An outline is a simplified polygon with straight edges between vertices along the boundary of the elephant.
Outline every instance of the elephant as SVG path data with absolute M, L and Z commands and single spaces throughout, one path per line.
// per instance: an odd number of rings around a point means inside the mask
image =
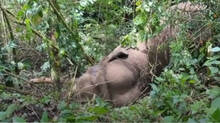
M 77 79 L 75 86 L 76 86 L 76 94 L 77 100 L 82 102 L 92 98 L 95 95 L 100 97 L 107 101 L 111 102 L 115 106 L 121 106 L 128 105 L 133 103 L 142 96 L 145 92 L 149 91 L 148 86 L 152 81 L 153 76 L 158 75 L 162 72 L 163 68 L 169 64 L 170 55 L 169 42 L 175 39 L 179 31 L 179 27 L 175 25 L 168 24 L 158 35 L 144 42 L 139 42 L 136 48 L 126 48 L 119 46 L 112 51 L 109 55 L 105 57 L 97 64 L 89 68 L 81 77 Z M 173 10 L 176 8 L 186 10 L 191 12 L 200 10 L 204 9 L 204 6 L 201 7 L 195 4 L 193 8 L 191 3 L 187 2 L 185 3 L 181 3 L 170 8 Z
M 142 95 L 143 95 L 146 90 L 146 86 L 150 83 L 153 73 L 158 74 L 162 71 L 162 68 L 166 66 L 169 62 L 169 49 L 167 48 L 159 51 L 157 46 L 162 44 L 164 40 L 168 40 L 174 36 L 174 29 L 170 26 L 163 30 L 160 35 L 148 41 L 147 44 L 143 43 L 136 48 L 124 48 L 119 46 L 106 57 L 96 65 L 92 66 L 77 80 L 76 85 L 76 89 L 79 93 L 78 96 L 78 100 L 85 101 L 87 98 L 90 99 L 92 98 L 94 94 L 110 102 L 116 106 L 121 106 L 130 104 L 134 102 Z M 141 49 L 143 45 L 148 47 Z M 156 69 L 151 73 L 150 74 L 151 69 Z

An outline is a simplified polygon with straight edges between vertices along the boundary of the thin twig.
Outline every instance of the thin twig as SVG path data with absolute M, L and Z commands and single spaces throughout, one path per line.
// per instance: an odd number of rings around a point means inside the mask
M 78 68 L 78 65 L 75 69 L 73 80 L 71 82 L 71 86 L 70 90 L 68 94 L 67 101 L 68 103 L 70 100 L 70 98 L 72 94 L 76 89 L 76 87 L 75 80 Z
M 5 73 L 19 79 L 25 82 L 30 83 L 29 81 L 19 76 L 7 71 L 4 71 Z

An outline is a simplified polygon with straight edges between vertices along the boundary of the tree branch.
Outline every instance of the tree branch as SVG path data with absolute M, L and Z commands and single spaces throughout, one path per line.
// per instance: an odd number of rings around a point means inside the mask
M 1 6 L 1 9 L 3 13 L 3 17 L 4 17 L 7 24 L 10 36 L 12 42 L 13 41 L 15 40 L 12 28 L 7 15 L 4 9 L 3 10 Z M 18 74 L 19 74 L 19 70 L 17 64 L 17 58 L 16 53 L 17 55 L 15 48 L 12 48 L 12 57 L 15 63 L 16 63 L 15 68 L 15 73 Z
M 80 48 L 83 54 L 88 61 L 93 65 L 95 63 L 93 59 L 88 55 L 86 54 L 84 49 L 82 45 L 79 43 L 80 39 L 80 37 L 77 31 L 75 31 L 75 34 L 73 31 L 67 24 L 65 21 L 65 20 L 62 14 L 55 6 L 51 0 L 47 0 L 51 6 L 54 11 L 54 12 L 57 16 L 59 20 L 60 19 L 62 23 L 65 27 L 71 34 L 71 35 L 77 39 L 76 42 L 77 44 Z

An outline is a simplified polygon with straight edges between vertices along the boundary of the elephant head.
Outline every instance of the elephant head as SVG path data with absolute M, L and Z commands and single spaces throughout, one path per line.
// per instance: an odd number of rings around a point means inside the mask
M 93 95 L 96 95 L 101 97 L 108 101 L 112 102 L 115 106 L 120 106 L 129 104 L 136 100 L 142 93 L 141 94 L 142 89 L 141 89 L 144 84 L 144 82 L 141 78 L 141 71 L 146 67 L 147 63 L 147 55 L 144 53 L 138 50 L 134 49 L 128 49 L 120 47 L 118 47 L 98 64 L 92 67 L 91 67 L 80 77 L 76 83 L 76 89 L 78 93 L 79 91 L 78 97 L 79 95 L 79 100 L 85 100 L 86 98 L 91 99 Z

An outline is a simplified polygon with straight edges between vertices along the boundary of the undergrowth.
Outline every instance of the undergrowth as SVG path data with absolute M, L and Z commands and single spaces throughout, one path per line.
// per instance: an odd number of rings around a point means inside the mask
M 181 30 L 175 41 L 170 43 L 171 59 L 170 63 L 163 71 L 160 75 L 156 77 L 150 85 L 151 89 L 148 95 L 132 105 L 117 108 L 99 98 L 95 98 L 86 104 L 81 104 L 74 101 L 63 98 L 59 99 L 58 95 L 54 90 L 54 85 L 34 85 L 27 83 L 27 79 L 34 76 L 47 75 L 49 74 L 48 70 L 50 67 L 45 51 L 46 47 L 44 42 L 32 43 L 39 41 L 30 30 L 28 22 L 33 20 L 44 19 L 38 26 L 38 21 L 33 21 L 33 26 L 43 32 L 47 32 L 49 23 L 56 28 L 61 54 L 67 54 L 69 61 L 74 60 L 82 66 L 81 71 L 87 66 L 86 61 L 82 59 L 82 54 L 78 49 L 79 47 L 73 42 L 74 38 L 70 36 L 62 24 L 55 24 L 59 22 L 50 20 L 56 20 L 56 16 L 52 16 L 52 12 L 48 10 L 44 1 L 38 1 L 38 3 L 26 0 L 20 1 L 23 5 L 17 14 L 18 20 L 26 20 L 26 30 L 25 34 L 18 28 L 15 36 L 25 40 L 29 47 L 33 45 L 34 52 L 37 54 L 34 58 L 29 57 L 21 58 L 18 65 L 21 70 L 20 78 L 13 73 L 7 74 L 16 69 L 13 61 L 8 61 L 5 59 L 11 48 L 18 48 L 19 45 L 12 42 L 1 48 L 0 59 L 0 81 L 14 82 L 16 90 L 12 87 L 7 87 L 0 85 L 0 122 L 31 122 L 35 121 L 46 122 L 170 122 L 220 122 L 220 27 L 219 14 L 220 10 L 218 1 L 203 1 L 208 7 L 203 18 L 198 19 L 197 23 L 180 23 Z M 171 1 L 144 1 L 140 0 L 134 1 L 119 0 L 119 3 L 112 0 L 103 1 L 99 0 L 82 0 L 78 3 L 66 3 L 60 0 L 61 9 L 66 15 L 68 24 L 72 27 L 76 27 L 82 40 L 81 43 L 85 48 L 85 52 L 93 56 L 97 61 L 111 51 L 114 47 L 120 43 L 127 46 L 134 47 L 138 40 L 144 40 L 152 37 L 156 35 L 166 26 L 160 22 L 161 18 L 173 15 L 167 15 L 164 11 L 170 6 L 180 2 L 179 0 Z M 204 41 L 195 42 L 192 38 L 188 37 L 187 30 L 195 31 L 200 29 L 204 25 L 213 31 L 211 38 Z M 63 60 L 63 68 L 74 67 L 69 65 L 67 61 Z M 194 33 L 194 37 L 202 35 L 206 35 L 206 33 Z M 30 90 L 32 93 L 25 93 L 16 89 L 25 90 Z M 64 87 L 62 97 L 66 96 L 67 91 Z M 25 12 L 29 12 L 30 19 L 26 19 Z M 31 64 L 39 58 L 39 64 Z M 42 13 L 46 13 L 49 17 L 45 15 L 41 17 Z M 20 50 L 22 53 L 27 51 Z M 43 9 L 41 13 L 39 9 Z M 63 71 L 70 72 L 64 69 Z

